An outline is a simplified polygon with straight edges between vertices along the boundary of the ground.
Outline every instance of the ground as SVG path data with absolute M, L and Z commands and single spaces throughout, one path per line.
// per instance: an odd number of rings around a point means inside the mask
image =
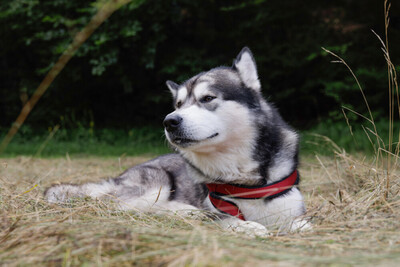
M 389 194 L 385 196 L 385 175 L 372 160 L 357 160 L 342 151 L 330 157 L 305 156 L 301 158 L 301 190 L 305 196 L 309 215 L 312 219 L 313 231 L 286 235 L 275 235 L 267 239 L 254 239 L 224 231 L 208 219 L 198 220 L 181 218 L 176 215 L 158 216 L 134 212 L 119 212 L 109 208 L 113 203 L 86 199 L 62 206 L 45 203 L 42 194 L 46 187 L 56 182 L 84 182 L 117 175 L 126 168 L 149 159 L 148 157 L 108 158 L 95 158 L 70 157 L 47 159 L 26 157 L 0 158 L 0 264 L 5 266 L 46 265 L 50 266 L 103 265 L 119 266 L 130 265 L 151 266 L 155 265 L 228 266 L 264 266 L 268 264 L 283 266 L 290 265 L 373 265 L 396 266 L 400 260 L 400 223 L 399 172 L 391 171 Z

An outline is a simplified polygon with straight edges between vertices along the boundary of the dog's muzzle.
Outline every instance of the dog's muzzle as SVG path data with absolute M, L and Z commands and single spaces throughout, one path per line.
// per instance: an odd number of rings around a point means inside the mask
M 167 115 L 163 122 L 165 129 L 167 133 L 168 140 L 175 145 L 180 146 L 178 147 L 184 148 L 200 142 L 208 140 L 218 136 L 219 134 L 220 133 L 215 133 L 205 138 L 199 139 L 193 139 L 192 135 L 190 134 L 185 133 L 183 125 L 183 118 L 180 116 L 176 114 L 171 114 Z
M 176 131 L 180 126 L 183 119 L 178 115 L 174 114 L 170 114 L 168 115 L 167 115 L 163 122 L 163 124 L 168 133 L 172 133 Z

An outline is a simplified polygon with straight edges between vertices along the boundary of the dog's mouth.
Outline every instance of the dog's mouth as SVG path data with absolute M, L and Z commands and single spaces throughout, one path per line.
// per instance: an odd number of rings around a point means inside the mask
M 176 144 L 176 145 L 185 147 L 191 145 L 205 141 L 216 137 L 220 134 L 219 133 L 215 133 L 206 138 L 198 140 L 194 139 L 178 137 L 179 136 L 173 137 L 171 137 L 171 139 L 172 143 Z

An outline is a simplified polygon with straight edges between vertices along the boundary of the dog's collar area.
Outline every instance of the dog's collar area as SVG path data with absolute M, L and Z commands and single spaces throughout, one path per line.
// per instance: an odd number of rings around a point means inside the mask
M 234 199 L 272 199 L 286 193 L 299 183 L 299 175 L 297 170 L 293 170 L 292 174 L 276 182 L 259 186 L 245 186 L 230 184 L 205 184 L 209 190 L 208 197 L 215 208 L 224 213 L 231 215 L 245 221 L 244 216 L 236 204 L 223 198 L 224 197 L 228 197 Z

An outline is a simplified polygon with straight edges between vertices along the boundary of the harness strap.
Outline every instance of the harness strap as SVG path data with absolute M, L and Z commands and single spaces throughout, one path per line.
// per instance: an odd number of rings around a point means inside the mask
M 206 184 L 207 188 L 209 189 L 209 193 L 208 197 L 215 208 L 224 213 L 229 214 L 242 220 L 245 220 L 244 216 L 236 204 L 223 198 L 223 197 L 227 197 L 235 199 L 262 199 L 260 198 L 268 199 L 272 199 L 281 195 L 287 192 L 294 186 L 298 185 L 299 181 L 299 175 L 297 170 L 294 170 L 292 174 L 276 182 L 269 184 L 258 186 L 246 186 L 230 184 Z
M 210 192 L 208 197 L 215 208 L 224 213 L 226 213 L 238 218 L 242 220 L 246 220 L 245 219 L 243 215 L 238 207 L 235 203 L 223 199 L 219 196 L 212 192 Z

